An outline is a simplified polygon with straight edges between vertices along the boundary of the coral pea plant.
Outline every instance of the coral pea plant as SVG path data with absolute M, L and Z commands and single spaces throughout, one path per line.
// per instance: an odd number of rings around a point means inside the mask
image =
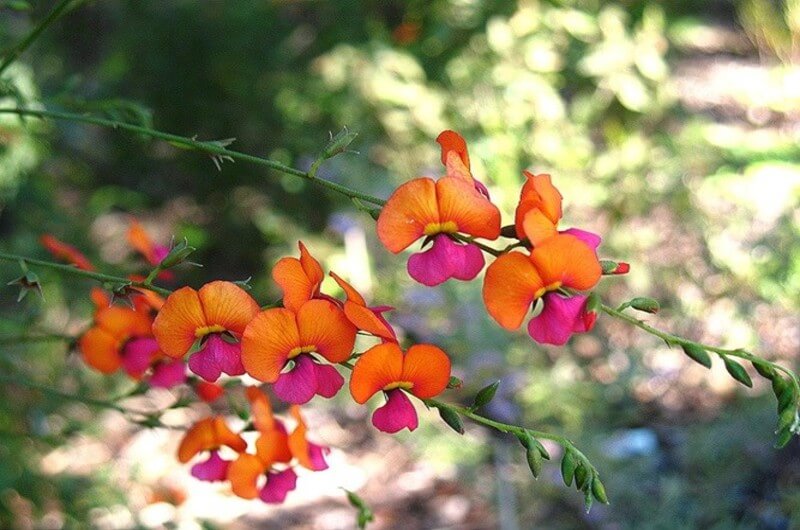
M 172 388 L 180 398 L 169 408 L 214 402 L 236 393 L 246 396 L 245 425 L 237 431 L 221 411 L 186 427 L 176 456 L 198 480 L 228 483 L 234 496 L 279 504 L 294 490 L 300 476 L 327 468 L 328 448 L 314 443 L 302 408 L 344 392 L 362 406 L 379 394 L 380 404 L 371 415 L 372 426 L 387 434 L 418 428 L 418 409 L 435 409 L 444 423 L 463 436 L 465 420 L 517 437 L 534 478 L 551 457 L 543 442 L 560 447 L 560 469 L 565 484 L 583 492 L 587 511 L 594 501 L 609 502 L 599 471 L 570 440 L 561 435 L 497 421 L 484 414 L 483 407 L 493 399 L 499 383 L 489 385 L 470 397 L 456 396 L 463 383 L 451 374 L 450 355 L 435 344 L 406 344 L 390 322 L 391 300 L 370 303 L 336 271 L 327 272 L 344 293 L 343 300 L 321 290 L 327 273 L 308 247 L 298 241 L 298 255 L 280 258 L 270 272 L 283 296 L 267 306 L 250 296 L 247 282 L 212 281 L 200 287 L 163 288 L 159 280 L 181 281 L 175 268 L 188 261 L 194 249 L 186 241 L 168 246 L 157 244 L 137 221 L 131 220 L 127 241 L 151 266 L 143 275 L 127 277 L 102 273 L 76 248 L 45 233 L 40 241 L 56 262 L 1 252 L 0 260 L 18 264 L 22 274 L 7 283 L 20 288 L 20 299 L 29 292 L 42 292 L 36 269 L 48 268 L 101 283 L 88 294 L 96 306 L 89 329 L 73 339 L 87 368 L 107 375 L 122 371 L 137 384 L 124 398 L 148 392 L 152 388 Z M 423 177 L 404 183 L 386 201 L 316 176 L 318 168 L 327 160 L 346 151 L 357 136 L 346 129 L 332 137 L 308 171 L 230 149 L 228 141 L 203 141 L 99 116 L 20 106 L 0 108 L 0 114 L 92 124 L 166 141 L 174 146 L 209 156 L 218 168 L 227 160 L 247 161 L 308 181 L 350 198 L 355 208 L 376 220 L 377 238 L 390 253 L 399 254 L 414 246 L 406 264 L 409 277 L 430 288 L 449 281 L 481 281 L 485 312 L 500 326 L 512 333 L 524 323 L 533 342 L 564 346 L 573 334 L 591 332 L 599 316 L 617 319 L 665 341 L 707 368 L 718 357 L 732 378 L 749 387 L 753 384 L 746 364 L 770 381 L 778 403 L 777 448 L 786 445 L 799 430 L 800 385 L 794 372 L 744 349 L 725 349 L 697 342 L 651 327 L 636 314 L 658 312 L 658 301 L 641 296 L 615 306 L 605 304 L 594 290 L 600 281 L 628 273 L 629 264 L 601 257 L 601 237 L 579 228 L 562 228 L 562 196 L 550 175 L 526 172 L 511 225 L 501 226 L 501 211 L 492 201 L 488 188 L 473 176 L 466 141 L 451 129 L 438 135 L 444 175 L 438 179 Z M 117 410 L 144 427 L 161 427 L 164 410 L 145 412 L 130 410 L 120 401 L 101 401 L 65 393 L 25 379 L 3 378 L 7 384 L 26 385 L 95 406 Z M 60 2 L 49 17 L 0 64 L 0 74 L 64 8 L 69 2 Z M 373 516 L 355 493 L 346 492 L 363 528 Z M 288 405 L 288 417 L 275 415 L 270 396 Z M 453 403 L 438 397 L 449 388 Z

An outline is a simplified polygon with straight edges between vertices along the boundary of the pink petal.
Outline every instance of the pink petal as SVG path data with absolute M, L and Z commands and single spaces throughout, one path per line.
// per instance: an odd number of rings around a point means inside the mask
M 205 461 L 194 465 L 191 469 L 191 475 L 200 480 L 212 482 L 217 481 L 226 481 L 228 469 L 230 462 L 222 459 L 219 455 L 217 451 L 211 451 L 209 458 Z
M 410 276 L 417 281 L 428 286 L 438 285 L 452 277 L 462 280 L 472 280 L 484 266 L 484 258 L 479 248 L 474 245 L 457 243 L 444 234 L 439 234 L 434 239 L 432 247 L 426 251 L 414 254 L 408 260 L 407 268 Z
M 307 442 L 309 455 L 311 462 L 313 471 L 320 471 L 328 468 L 329 467 L 324 457 L 330 452 L 330 448 Z
M 536 341 L 540 343 L 559 345 L 565 344 L 573 333 L 588 331 L 595 321 L 585 311 L 587 297 L 580 295 L 566 297 L 550 292 L 543 297 L 544 307 L 541 313 L 530 321 L 528 325 L 529 335 Z
M 266 503 L 282 503 L 290 491 L 294 490 L 296 486 L 297 474 L 290 468 L 280 472 L 271 472 L 267 473 L 267 481 L 265 485 L 261 490 L 259 497 Z
M 149 380 L 149 384 L 153 387 L 160 388 L 170 388 L 184 383 L 187 378 L 186 369 L 186 365 L 183 360 L 174 360 L 176 361 L 161 362 L 154 365 L 152 374 Z
M 193 354 L 188 361 L 190 370 L 209 382 L 215 382 L 223 372 L 229 375 L 240 375 L 245 373 L 241 358 L 241 347 L 239 343 L 233 344 L 226 341 L 218 334 L 214 333 L 207 338 L 201 350 Z
M 418 425 L 418 420 L 416 412 L 412 404 L 409 399 L 403 391 L 399 389 L 394 389 L 387 392 L 387 402 L 381 407 L 375 410 L 372 417 L 372 422 L 375 427 L 380 430 L 387 433 L 395 433 L 407 427 L 411 431 L 415 430 Z
M 318 388 L 316 364 L 309 355 L 302 354 L 294 358 L 295 365 L 290 371 L 282 373 L 273 385 L 273 390 L 277 397 L 286 402 L 296 404 L 303 404 L 309 401 L 315 394 Z
M 572 235 L 576 237 L 588 245 L 592 249 L 596 251 L 602 240 L 600 236 L 590 232 L 575 228 L 570 228 L 570 229 L 559 231 L 559 233 Z
M 488 200 L 491 201 L 490 195 L 488 190 L 486 186 L 481 182 L 476 179 L 474 179 L 474 185 L 476 190 Z
M 150 337 L 131 339 L 125 346 L 122 352 L 122 366 L 126 373 L 135 378 L 140 378 L 149 367 L 154 356 L 159 351 L 159 347 L 155 339 Z
M 344 379 L 340 373 L 332 366 L 313 363 L 315 371 L 317 386 L 315 393 L 327 398 L 335 396 L 344 384 Z
M 170 248 L 166 246 L 160 245 L 154 245 L 152 250 L 152 254 L 154 259 L 153 265 L 158 265 L 170 252 Z

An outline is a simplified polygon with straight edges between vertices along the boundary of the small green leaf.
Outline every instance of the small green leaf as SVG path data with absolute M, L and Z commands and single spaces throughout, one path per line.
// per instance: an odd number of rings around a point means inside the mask
M 450 426 L 452 429 L 460 434 L 464 435 L 464 428 L 463 423 L 458 413 L 451 409 L 446 407 L 438 407 L 440 416 L 448 426 Z
M 731 376 L 738 381 L 748 387 L 752 388 L 753 384 L 751 378 L 742 365 L 732 360 L 726 356 L 727 357 L 723 357 L 726 369 Z
M 368 523 L 374 521 L 374 515 L 372 511 L 365 502 L 355 493 L 345 489 L 348 501 L 353 507 L 357 509 L 357 525 L 360 530 L 365 529 Z
M 583 490 L 585 485 L 587 485 L 587 480 L 591 480 L 591 474 L 587 467 L 581 463 L 579 463 L 575 471 L 575 476 L 574 474 L 576 488 L 579 490 Z
M 534 439 L 535 444 L 537 449 L 540 453 L 544 459 L 549 460 L 552 458 L 547 450 L 538 440 Z
M 477 394 L 470 409 L 475 410 L 484 406 L 490 402 L 494 397 L 501 381 L 497 381 L 481 389 Z
M 764 363 L 756 362 L 751 362 L 756 371 L 763 377 L 771 380 L 778 375 L 773 367 L 768 364 Z
M 639 311 L 646 312 L 652 314 L 657 313 L 660 309 L 660 305 L 658 301 L 652 298 L 646 297 L 637 297 L 632 299 L 629 303 L 630 307 Z
M 541 454 L 537 448 L 533 447 L 526 450 L 526 457 L 528 465 L 532 474 L 534 478 L 538 478 L 541 472 L 543 464 L 543 459 Z
M 786 407 L 780 412 L 778 422 L 778 431 L 790 430 L 791 425 L 792 426 L 796 419 L 797 412 L 794 407 Z
M 778 404 L 778 410 L 780 414 L 780 412 L 789 408 L 795 408 L 795 401 L 794 388 L 790 385 L 786 385 L 782 390 L 779 396 L 777 396 Z
M 776 442 L 775 447 L 779 449 L 785 447 L 792 438 L 793 434 L 790 429 L 785 429 L 778 432 L 778 437 Z
M 710 368 L 712 364 L 711 358 L 704 348 L 694 344 L 685 344 L 681 346 L 683 350 L 686 355 L 696 362 L 706 367 L 706 368 Z
M 604 504 L 608 504 L 608 500 L 606 492 L 604 486 L 596 474 L 593 478 L 591 488 L 592 493 L 595 499 Z
M 570 486 L 572 484 L 577 465 L 578 463 L 573 453 L 569 449 L 565 449 L 565 452 L 561 462 L 561 471 L 564 482 L 566 486 Z

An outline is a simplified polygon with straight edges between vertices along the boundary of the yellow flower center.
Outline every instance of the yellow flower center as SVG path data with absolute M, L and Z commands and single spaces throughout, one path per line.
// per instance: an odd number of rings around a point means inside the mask
M 399 388 L 401 389 L 408 390 L 412 389 L 414 385 L 413 382 L 407 381 L 397 381 L 399 382 L 394 382 L 387 385 L 382 390 L 387 391 Z
M 442 223 L 430 223 L 425 226 L 424 231 L 424 235 L 429 236 L 435 235 L 441 233 L 447 233 L 449 234 L 458 232 L 458 225 L 453 221 L 447 221 Z
M 212 333 L 220 333 L 226 331 L 226 328 L 220 325 L 212 325 L 210 326 L 200 327 L 195 330 L 195 335 L 197 338 L 201 338 Z
M 315 352 L 317 348 L 315 345 L 308 345 L 306 346 L 298 347 L 294 348 L 290 351 L 288 355 L 288 359 L 292 359 L 298 356 L 303 353 L 308 353 Z
M 553 283 L 544 287 L 544 291 L 546 292 L 555 291 L 559 289 L 562 285 L 562 281 L 557 281 Z

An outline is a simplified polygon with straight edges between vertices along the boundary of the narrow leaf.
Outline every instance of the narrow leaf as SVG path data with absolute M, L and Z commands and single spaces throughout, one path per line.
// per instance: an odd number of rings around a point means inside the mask
M 777 376 L 777 373 L 773 367 L 767 364 L 756 362 L 751 362 L 756 371 L 763 377 L 771 380 Z
M 440 416 L 448 426 L 449 426 L 455 431 L 462 435 L 465 433 L 463 423 L 460 417 L 456 412 L 449 408 L 443 407 L 439 407 L 439 412 Z
M 475 410 L 484 406 L 490 402 L 494 397 L 501 381 L 497 381 L 481 389 L 477 394 L 475 398 L 473 403 L 470 408 Z
M 686 355 L 696 362 L 706 367 L 706 368 L 710 368 L 712 364 L 711 358 L 707 352 L 702 348 L 694 344 L 685 344 L 681 346 L 683 350 Z
M 723 357 L 726 369 L 731 376 L 738 381 L 748 387 L 752 388 L 753 384 L 751 378 L 742 365 L 734 361 L 727 357 Z

